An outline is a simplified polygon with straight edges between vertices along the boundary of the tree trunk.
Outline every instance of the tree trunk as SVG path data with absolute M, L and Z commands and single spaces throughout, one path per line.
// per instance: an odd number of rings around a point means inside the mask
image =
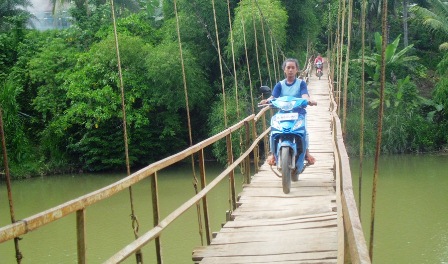
M 403 39 L 404 47 L 407 47 L 408 45 L 408 0 L 403 0 Z

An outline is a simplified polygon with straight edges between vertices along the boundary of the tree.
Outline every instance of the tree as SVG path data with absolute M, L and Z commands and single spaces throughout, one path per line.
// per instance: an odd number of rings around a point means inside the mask
M 308 42 L 316 42 L 318 45 L 321 44 L 319 51 L 323 52 L 326 50 L 321 46 L 325 46 L 319 42 L 318 36 L 323 35 L 322 29 L 325 25 L 323 23 L 326 17 L 325 7 L 324 3 L 320 3 L 316 4 L 317 1 L 311 0 L 303 0 L 299 1 L 295 0 L 281 0 L 286 11 L 288 19 L 286 26 L 287 33 L 286 46 L 285 46 L 287 50 L 302 51 L 306 51 Z M 326 40 L 326 37 L 321 38 Z
M 413 12 L 418 20 L 422 21 L 423 25 L 437 33 L 442 34 L 444 38 L 448 38 L 448 2 L 443 2 L 440 0 L 428 0 L 431 4 L 431 8 L 429 9 L 416 5 L 411 8 L 410 11 Z M 444 42 L 439 46 L 440 50 L 448 50 L 448 42 Z
M 411 67 L 410 62 L 418 60 L 419 58 L 415 56 L 407 56 L 407 53 L 412 49 L 413 45 L 410 45 L 399 51 L 397 51 L 400 39 L 399 35 L 392 43 L 388 44 L 385 52 L 386 58 L 386 62 L 389 70 L 386 76 L 387 76 L 389 82 L 393 82 L 394 76 L 391 71 L 394 67 L 398 68 L 402 66 L 407 67 Z M 382 37 L 377 31 L 375 34 L 375 46 L 378 53 L 374 53 L 370 56 L 365 56 L 366 70 L 368 75 L 373 81 L 377 82 L 379 79 L 381 60 L 381 45 Z M 362 62 L 359 59 L 354 60 L 360 63 Z
M 388 44 L 385 51 L 386 71 L 385 75 L 386 79 L 384 94 L 385 109 L 384 114 L 384 123 L 382 152 L 395 153 L 401 153 L 413 150 L 430 149 L 432 145 L 427 144 L 427 137 L 417 138 L 423 134 L 419 129 L 419 135 L 413 133 L 418 130 L 416 126 L 420 121 L 420 126 L 432 127 L 429 123 L 424 120 L 422 108 L 423 100 L 418 94 L 417 86 L 411 77 L 410 72 L 415 72 L 417 56 L 408 55 L 414 45 L 410 45 L 400 50 L 398 49 L 400 38 L 399 35 L 392 43 Z M 370 55 L 365 57 L 367 83 L 369 87 L 367 91 L 371 107 L 367 111 L 367 115 L 371 118 L 375 117 L 374 109 L 377 109 L 380 103 L 379 94 L 379 86 L 381 59 L 381 52 L 382 37 L 379 33 L 375 33 L 375 42 L 376 52 Z M 356 145 L 351 136 L 355 137 L 359 127 L 352 122 L 355 127 L 355 134 L 348 137 L 352 145 Z M 365 143 L 372 145 L 373 141 Z M 361 63 L 360 59 L 354 60 Z M 418 76 L 413 74 L 412 77 Z
M 114 0 L 114 4 L 118 9 L 124 8 L 133 11 L 138 11 L 140 6 L 138 1 L 136 0 Z M 89 10 L 89 4 L 93 4 L 97 6 L 99 5 L 103 5 L 109 2 L 109 0 L 75 0 L 74 3 L 76 8 L 79 9 L 85 9 L 88 14 Z M 55 13 L 58 6 L 64 6 L 64 4 L 72 2 L 73 1 L 67 0 L 50 0 L 52 1 L 53 9 L 53 13 Z
M 75 66 L 78 53 L 64 38 L 55 37 L 50 39 L 37 55 L 32 58 L 29 62 L 29 72 L 30 84 L 36 91 L 36 97 L 31 99 L 32 104 L 34 111 L 34 128 L 35 134 L 39 138 L 36 143 L 39 147 L 39 151 L 45 158 L 47 162 L 65 163 L 67 161 L 66 150 L 63 146 L 67 146 L 67 137 L 61 136 L 56 132 L 52 122 L 60 116 L 64 116 L 64 112 L 68 107 L 68 101 L 64 87 L 64 83 L 72 68 Z
M 0 0 L 0 77 L 5 77 L 13 66 L 17 57 L 17 47 L 24 37 L 27 23 L 28 23 L 29 19 L 33 17 L 26 9 L 27 7 L 31 6 L 31 2 L 28 0 Z
M 236 59 L 245 56 L 245 50 L 242 21 L 244 21 L 246 40 L 249 54 L 255 54 L 255 36 L 253 22 L 254 24 L 253 17 L 255 20 L 255 25 L 257 32 L 258 41 L 259 45 L 264 42 L 261 21 L 265 23 L 265 34 L 269 37 L 271 33 L 277 45 L 277 48 L 284 48 L 286 43 L 286 29 L 288 16 L 285 9 L 282 5 L 280 1 L 258 1 L 258 7 L 261 9 L 262 15 L 256 5 L 255 7 L 251 0 L 243 0 L 236 9 L 234 22 L 233 33 L 235 53 Z M 231 54 L 231 47 L 227 45 L 226 49 L 228 54 Z
M 0 4 L 0 32 L 5 32 L 15 28 L 25 28 L 28 21 L 32 16 L 29 11 L 26 10 L 26 8 L 32 6 L 31 1 L 27 0 L 2 0 Z
M 188 146 L 187 127 L 185 123 L 184 112 L 185 104 L 180 63 L 178 56 L 172 56 L 179 52 L 178 43 L 167 41 L 154 47 L 146 43 L 140 38 L 120 33 L 119 38 L 121 59 L 123 74 L 128 129 L 130 162 L 134 166 L 144 165 Z M 74 161 L 79 163 L 85 170 L 95 171 L 116 168 L 124 168 L 124 147 L 122 133 L 122 115 L 116 56 L 112 51 L 115 44 L 113 36 L 112 35 L 92 46 L 89 51 L 79 56 L 76 65 L 66 79 L 64 86 L 68 106 L 61 115 L 54 118 L 50 125 L 53 130 L 52 134 L 66 142 L 69 153 Z M 194 109 L 208 96 L 205 78 L 189 50 L 184 50 L 187 80 L 189 84 L 189 97 L 190 109 Z

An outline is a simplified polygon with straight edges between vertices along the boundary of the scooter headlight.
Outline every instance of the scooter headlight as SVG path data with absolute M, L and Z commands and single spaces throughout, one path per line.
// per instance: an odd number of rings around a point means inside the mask
M 284 111 L 288 111 L 292 110 L 296 102 L 296 101 L 292 100 L 294 101 L 278 101 L 277 103 L 280 109 L 282 109 Z

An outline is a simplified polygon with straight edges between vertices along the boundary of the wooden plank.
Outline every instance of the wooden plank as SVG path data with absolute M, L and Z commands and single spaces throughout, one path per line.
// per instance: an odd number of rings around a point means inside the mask
M 322 221 L 298 222 L 283 223 L 271 224 L 273 223 L 262 225 L 255 225 L 253 226 L 249 225 L 251 219 L 247 221 L 243 221 L 247 223 L 243 225 L 239 224 L 239 227 L 227 226 L 225 225 L 218 234 L 217 237 L 221 234 L 229 233 L 234 232 L 242 232 L 240 233 L 249 232 L 258 232 L 259 230 L 263 230 L 266 232 L 271 232 L 290 231 L 295 230 L 300 231 L 303 235 L 310 231 L 314 232 L 318 229 L 322 229 L 328 231 L 328 232 L 332 231 L 336 232 L 337 230 L 333 228 L 337 225 L 336 217 L 330 220 Z M 241 229 L 244 228 L 244 230 Z
M 283 237 L 279 237 L 266 242 L 254 242 L 242 244 L 238 243 L 232 243 L 221 245 L 215 245 L 213 244 L 209 246 L 203 251 L 194 251 L 194 258 L 202 258 L 214 256 L 263 256 L 287 254 L 294 254 L 299 255 L 303 253 L 318 252 L 316 253 L 332 251 L 336 254 L 337 248 L 337 241 L 332 241 L 330 242 L 324 238 L 317 237 L 309 240 L 309 243 L 300 243 L 296 244 L 291 242 L 292 240 Z
M 238 229 L 245 228 L 251 229 L 260 226 L 269 226 L 273 230 L 280 230 L 286 228 L 285 226 L 290 225 L 299 226 L 306 229 L 312 228 L 313 227 L 307 224 L 312 223 L 321 222 L 320 227 L 331 225 L 335 225 L 336 213 L 328 213 L 326 214 L 320 214 L 320 217 L 315 217 L 307 216 L 297 217 L 297 216 L 279 219 L 254 219 L 234 221 L 230 221 L 225 224 L 223 228 L 223 232 L 226 232 L 227 229 L 232 228 Z M 314 227 L 318 227 L 316 223 Z
M 331 252 L 320 252 L 318 256 L 314 253 L 303 253 L 299 256 L 290 254 L 286 254 L 271 256 L 258 256 L 240 257 L 242 256 L 234 257 L 233 256 L 227 257 L 210 257 L 202 261 L 201 263 L 206 264 L 240 264 L 255 263 L 253 264 L 262 263 L 286 263 L 284 264 L 292 263 L 290 264 L 306 263 L 313 264 L 311 263 L 328 264 L 332 264 L 337 262 L 334 258 L 334 252 L 330 251 Z
M 316 235 L 321 239 L 327 241 L 325 240 L 336 242 L 335 238 L 337 235 L 337 231 L 333 229 L 327 228 L 321 228 L 316 230 L 312 229 L 307 229 L 305 233 L 304 230 L 298 229 L 272 230 L 268 229 L 268 226 L 263 228 L 258 228 L 252 232 L 240 232 L 234 229 L 232 233 L 221 234 L 216 237 L 213 242 L 213 245 L 219 245 L 240 243 L 259 242 L 269 242 L 276 238 L 285 239 L 281 242 L 297 243 L 304 244 L 316 243 L 315 239 Z

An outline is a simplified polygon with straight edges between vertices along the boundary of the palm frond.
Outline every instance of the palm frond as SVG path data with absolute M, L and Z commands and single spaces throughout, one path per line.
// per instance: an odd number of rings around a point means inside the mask
M 414 13 L 417 19 L 422 21 L 423 25 L 435 31 L 441 32 L 446 35 L 448 35 L 448 2 L 443 2 L 440 0 L 428 0 L 431 4 L 431 9 L 423 8 L 419 6 L 414 6 L 409 10 Z

